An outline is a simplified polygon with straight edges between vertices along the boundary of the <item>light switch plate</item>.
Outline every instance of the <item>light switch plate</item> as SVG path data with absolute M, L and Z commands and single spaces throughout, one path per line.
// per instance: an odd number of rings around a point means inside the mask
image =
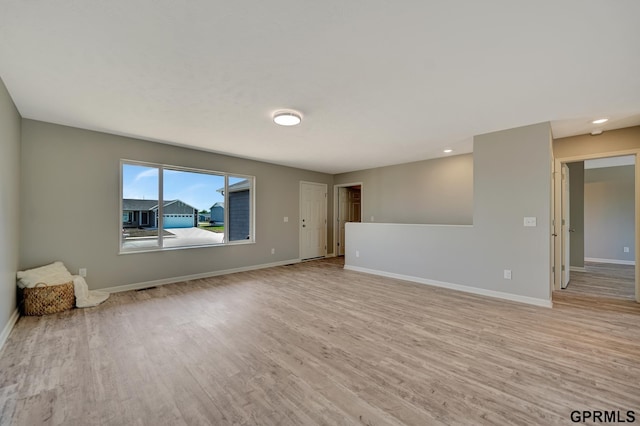
M 524 217 L 524 226 L 527 227 L 535 227 L 537 226 L 537 222 L 536 217 Z

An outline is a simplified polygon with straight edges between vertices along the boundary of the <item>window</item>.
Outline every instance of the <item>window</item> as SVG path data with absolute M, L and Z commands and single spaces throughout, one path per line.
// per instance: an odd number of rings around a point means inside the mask
M 172 166 L 121 160 L 121 197 L 120 214 L 122 221 L 120 228 L 120 252 L 131 252 L 254 242 L 254 177 Z

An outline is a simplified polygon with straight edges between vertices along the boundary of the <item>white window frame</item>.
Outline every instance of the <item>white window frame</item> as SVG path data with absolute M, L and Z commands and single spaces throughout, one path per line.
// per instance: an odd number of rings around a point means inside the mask
M 119 254 L 128 254 L 135 253 L 204 248 L 248 244 L 255 244 L 255 196 L 256 180 L 255 176 L 187 167 L 125 159 L 121 159 L 119 167 L 119 217 L 118 228 Z M 205 174 L 224 177 L 224 236 L 223 243 L 172 247 L 164 247 L 164 223 L 163 206 L 164 202 L 163 195 L 163 175 L 165 170 L 171 170 Z M 149 167 L 158 169 L 158 208 L 156 214 L 156 225 L 158 229 L 158 245 L 154 247 L 130 248 L 123 247 L 122 217 L 123 211 L 123 167 L 126 165 Z M 247 179 L 249 183 L 250 197 L 249 239 L 229 241 L 228 204 L 229 189 L 229 177 Z

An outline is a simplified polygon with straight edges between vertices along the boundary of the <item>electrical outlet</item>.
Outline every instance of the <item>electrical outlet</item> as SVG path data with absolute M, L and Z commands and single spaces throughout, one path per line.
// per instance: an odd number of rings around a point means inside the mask
M 284 221 L 286 224 L 289 220 L 289 218 L 288 217 L 284 217 Z
M 375 220 L 374 216 L 371 216 L 370 219 L 371 222 L 374 222 Z
M 629 253 L 630 250 L 629 247 L 624 247 L 623 250 L 625 253 Z
M 355 251 L 356 257 L 357 258 L 361 257 L 360 256 L 360 254 L 359 250 L 357 250 Z
M 511 280 L 512 278 L 512 271 L 508 269 L 505 269 L 504 272 L 504 279 Z
M 86 277 L 87 275 L 87 269 L 85 268 L 80 268 L 78 274 L 79 275 L 82 277 Z
M 272 247 L 271 252 L 272 255 L 275 254 L 275 248 L 273 248 Z

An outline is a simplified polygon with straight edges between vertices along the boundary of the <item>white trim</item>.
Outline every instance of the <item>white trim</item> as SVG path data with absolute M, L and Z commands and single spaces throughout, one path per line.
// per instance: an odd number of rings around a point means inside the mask
M 10 317 L 9 320 L 0 334 L 0 350 L 1 352 L 9 336 L 20 316 L 18 308 L 16 308 Z
M 585 267 L 570 266 L 570 271 L 573 272 L 587 272 Z
M 97 289 L 96 290 L 104 291 L 110 293 L 125 292 L 123 291 L 137 290 L 174 283 L 211 277 L 255 270 L 287 265 L 300 262 L 300 259 L 290 259 L 292 260 L 287 260 L 263 264 L 254 265 L 242 267 L 196 274 L 168 278 L 143 282 L 130 284 Z
M 584 260 L 589 262 L 604 263 L 614 264 L 627 265 L 635 265 L 635 261 L 623 260 L 614 259 L 596 258 L 589 258 L 585 257 Z
M 256 244 L 256 241 L 244 240 L 235 241 L 224 243 L 210 244 L 194 245 L 188 246 L 166 247 L 161 248 L 155 247 L 144 247 L 135 249 L 133 248 L 123 252 L 118 253 L 118 255 L 127 255 L 141 253 L 147 253 L 165 251 L 179 250 L 199 248 L 214 247 L 222 247 L 238 245 L 243 245 Z
M 325 258 L 331 258 L 336 257 L 335 253 L 327 253 L 329 254 L 325 255 Z
M 524 296 L 462 285 L 410 276 L 365 268 L 355 266 L 345 265 L 344 269 L 397 279 L 433 286 L 474 294 L 513 301 L 547 308 L 552 308 L 552 301 Z

